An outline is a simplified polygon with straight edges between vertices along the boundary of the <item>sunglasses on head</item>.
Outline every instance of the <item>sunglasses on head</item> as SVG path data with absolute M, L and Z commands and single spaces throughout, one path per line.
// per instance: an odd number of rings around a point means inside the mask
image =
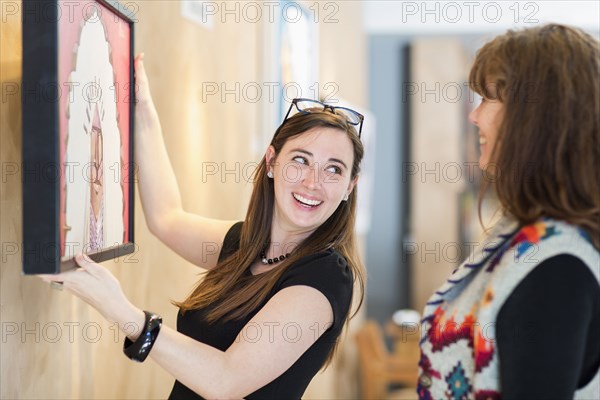
M 349 108 L 329 105 L 319 101 L 305 98 L 295 98 L 290 105 L 282 124 L 287 120 L 294 105 L 299 113 L 310 113 L 318 110 L 319 112 L 328 110 L 334 114 L 344 116 L 349 124 L 356 126 L 358 126 L 358 136 L 360 139 L 364 119 L 363 115 Z

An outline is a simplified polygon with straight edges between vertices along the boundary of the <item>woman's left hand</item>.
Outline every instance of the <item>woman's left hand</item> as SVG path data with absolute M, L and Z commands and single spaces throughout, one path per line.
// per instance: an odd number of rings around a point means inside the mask
M 144 313 L 131 304 L 122 291 L 119 281 L 104 267 L 94 262 L 87 256 L 81 253 L 76 255 L 75 260 L 81 268 L 55 275 L 39 275 L 44 281 L 62 283 L 63 289 L 72 293 L 96 309 L 110 322 L 117 322 L 121 328 L 126 323 L 133 323 L 140 327 L 144 324 Z

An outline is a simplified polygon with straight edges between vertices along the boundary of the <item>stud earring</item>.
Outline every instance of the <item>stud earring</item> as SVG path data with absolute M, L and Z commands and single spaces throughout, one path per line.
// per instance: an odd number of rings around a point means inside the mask
M 268 171 L 267 174 L 268 178 L 272 178 L 271 179 L 273 178 L 273 174 L 272 171 Z
M 349 197 L 349 193 L 346 193 L 346 194 L 343 199 L 343 201 L 348 201 Z

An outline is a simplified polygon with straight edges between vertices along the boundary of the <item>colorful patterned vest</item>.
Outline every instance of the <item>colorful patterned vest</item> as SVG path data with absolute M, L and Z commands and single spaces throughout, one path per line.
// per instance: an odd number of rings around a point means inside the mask
M 600 253 L 595 249 L 584 231 L 572 225 L 549 219 L 545 219 L 521 228 L 512 220 L 504 219 L 499 222 L 486 239 L 431 297 L 426 305 L 422 322 L 421 354 L 418 388 L 419 399 L 500 399 L 501 395 L 495 325 L 499 311 L 516 286 L 542 261 L 560 254 L 570 254 L 581 258 L 600 282 Z M 597 371 L 593 381 L 575 393 L 575 398 L 596 398 L 600 392 L 600 375 Z

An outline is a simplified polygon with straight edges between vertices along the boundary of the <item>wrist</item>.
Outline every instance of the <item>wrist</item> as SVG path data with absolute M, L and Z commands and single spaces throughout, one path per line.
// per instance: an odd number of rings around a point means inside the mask
M 127 337 L 125 339 L 123 347 L 123 351 L 126 356 L 131 359 L 138 362 L 143 362 L 149 354 L 159 334 L 162 324 L 162 318 L 156 314 L 148 311 L 144 311 L 145 320 L 141 331 L 135 341 Z
M 155 106 L 152 100 L 148 99 L 149 100 L 137 100 L 136 107 L 136 118 L 138 122 L 144 122 L 148 121 L 154 123 L 158 120 L 158 114 Z
M 128 338 L 133 341 L 137 340 L 144 328 L 145 321 L 146 317 L 144 311 L 134 307 L 131 311 L 128 317 L 123 324 L 120 324 L 119 328 L 125 333 Z
M 138 338 L 144 327 L 145 319 L 145 315 L 143 311 L 129 303 L 128 303 L 126 307 L 120 307 L 118 313 L 112 316 L 112 318 L 107 318 L 117 324 L 120 331 L 124 333 L 128 338 L 135 341 Z

